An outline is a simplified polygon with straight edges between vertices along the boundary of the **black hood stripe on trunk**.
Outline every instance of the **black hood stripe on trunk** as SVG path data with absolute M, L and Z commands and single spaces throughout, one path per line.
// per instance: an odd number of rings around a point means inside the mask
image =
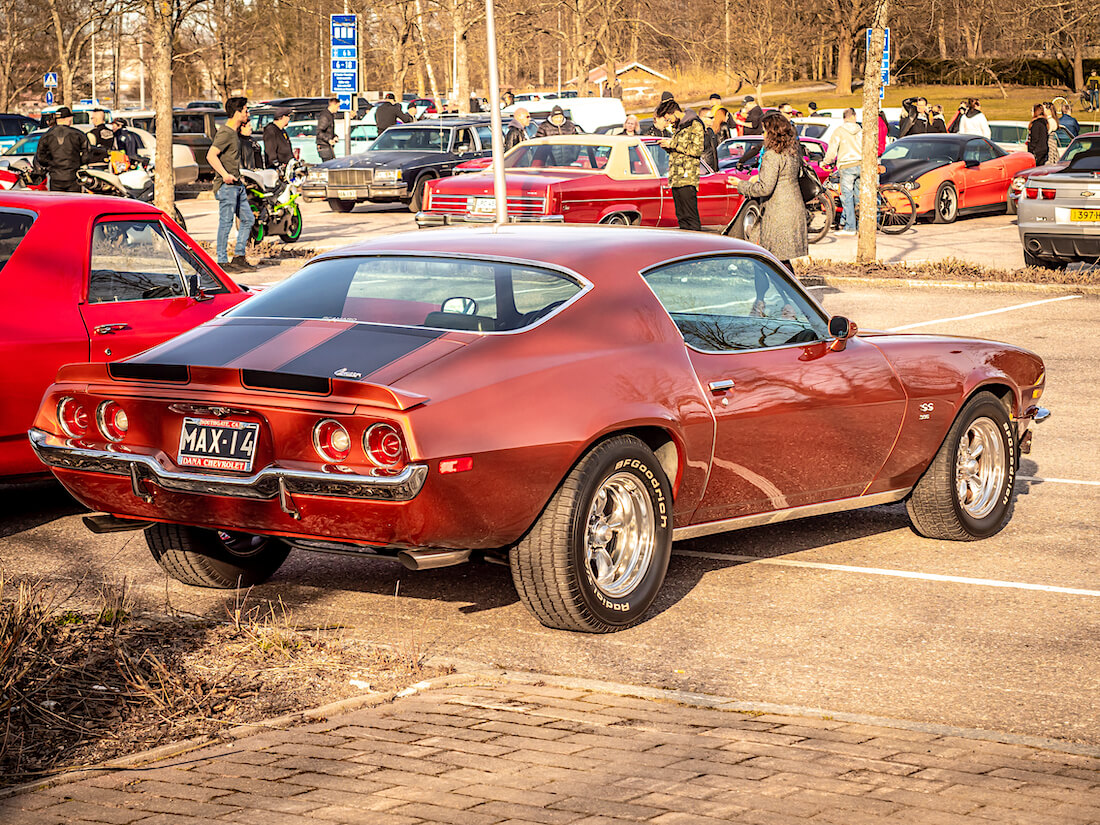
M 216 325 L 204 326 L 131 359 L 135 363 L 166 364 L 180 364 L 196 366 L 223 367 L 301 322 L 263 319 L 242 319 Z
M 346 375 L 336 376 L 360 380 L 447 333 L 441 330 L 406 329 L 389 327 L 384 329 L 365 325 L 357 325 L 313 348 L 279 367 L 276 371 L 330 378 L 338 371 L 346 371 Z

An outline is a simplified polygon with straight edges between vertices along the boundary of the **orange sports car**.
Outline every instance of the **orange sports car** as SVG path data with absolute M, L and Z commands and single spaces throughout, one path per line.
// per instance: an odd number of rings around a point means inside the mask
M 914 199 L 918 217 L 931 216 L 935 223 L 951 223 L 960 215 L 1006 210 L 1008 190 L 1014 176 L 1022 170 L 1036 166 L 1034 158 L 1029 152 L 1007 153 L 984 137 L 959 134 L 923 134 L 904 137 L 887 147 L 880 158 L 886 171 L 880 174 L 880 183 L 900 184 L 909 189 Z

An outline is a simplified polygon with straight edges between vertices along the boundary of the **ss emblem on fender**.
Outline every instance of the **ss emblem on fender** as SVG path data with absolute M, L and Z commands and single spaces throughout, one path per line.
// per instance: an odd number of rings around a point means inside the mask
M 919 420 L 930 420 L 930 414 L 934 409 L 934 402 L 926 402 L 920 404 L 919 409 L 920 411 Z

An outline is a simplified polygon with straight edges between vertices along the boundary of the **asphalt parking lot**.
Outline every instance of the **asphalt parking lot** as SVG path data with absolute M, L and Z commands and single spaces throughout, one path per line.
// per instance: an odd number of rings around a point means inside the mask
M 865 328 L 905 328 L 917 332 L 971 335 L 1008 341 L 1040 352 L 1048 364 L 1045 404 L 1054 414 L 1036 433 L 1033 452 L 1022 461 L 1012 522 L 997 536 L 977 543 L 930 542 L 909 530 L 903 505 L 892 505 L 678 543 L 661 597 L 648 620 L 631 630 L 598 638 L 542 628 L 517 600 L 507 568 L 483 564 L 411 574 L 394 562 L 295 552 L 271 582 L 252 591 L 251 600 L 282 599 L 295 618 L 310 623 L 342 622 L 351 633 L 456 659 L 509 668 L 724 695 L 754 701 L 1030 735 L 1100 745 L 1100 558 L 1096 553 L 1096 517 L 1100 510 L 1100 439 L 1094 423 L 1100 416 L 1100 395 L 1095 382 L 1100 301 L 1067 293 L 1005 293 L 943 288 L 860 289 L 815 289 L 829 311 L 848 315 Z M 45 485 L 8 489 L 0 502 L 0 566 L 14 576 L 41 577 L 75 591 L 74 599 L 92 598 L 102 577 L 132 576 L 136 595 L 145 607 L 224 616 L 227 594 L 190 588 L 165 579 L 149 555 L 140 532 L 95 536 L 83 529 L 76 507 L 58 487 Z
M 953 258 L 987 266 L 1012 269 L 1024 266 L 1015 216 L 1002 214 L 961 219 L 952 224 L 919 223 L 905 233 L 895 236 L 877 234 L 877 258 L 883 261 L 917 263 Z M 321 251 L 382 234 L 417 229 L 413 215 L 404 204 L 361 204 L 351 213 L 333 213 L 323 201 L 304 202 L 303 210 L 304 228 L 300 241 L 291 247 Z M 213 244 L 216 238 L 217 224 L 216 202 L 207 198 L 178 201 L 189 232 L 196 239 Z M 821 241 L 810 246 L 809 257 L 814 260 L 855 261 L 857 241 L 855 237 L 839 237 L 831 233 Z M 279 278 L 290 273 L 280 271 Z

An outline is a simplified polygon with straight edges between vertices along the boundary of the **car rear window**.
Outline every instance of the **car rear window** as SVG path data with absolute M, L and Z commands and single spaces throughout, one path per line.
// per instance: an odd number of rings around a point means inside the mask
M 24 212 L 16 212 L 0 211 L 0 271 L 2 271 L 5 265 L 27 234 L 34 221 L 34 216 Z
M 321 260 L 309 265 L 290 279 L 260 293 L 231 312 L 233 316 L 338 320 L 479 332 L 513 331 L 528 328 L 583 291 L 586 286 L 561 272 L 507 262 L 457 258 L 431 258 L 415 256 L 372 256 Z

